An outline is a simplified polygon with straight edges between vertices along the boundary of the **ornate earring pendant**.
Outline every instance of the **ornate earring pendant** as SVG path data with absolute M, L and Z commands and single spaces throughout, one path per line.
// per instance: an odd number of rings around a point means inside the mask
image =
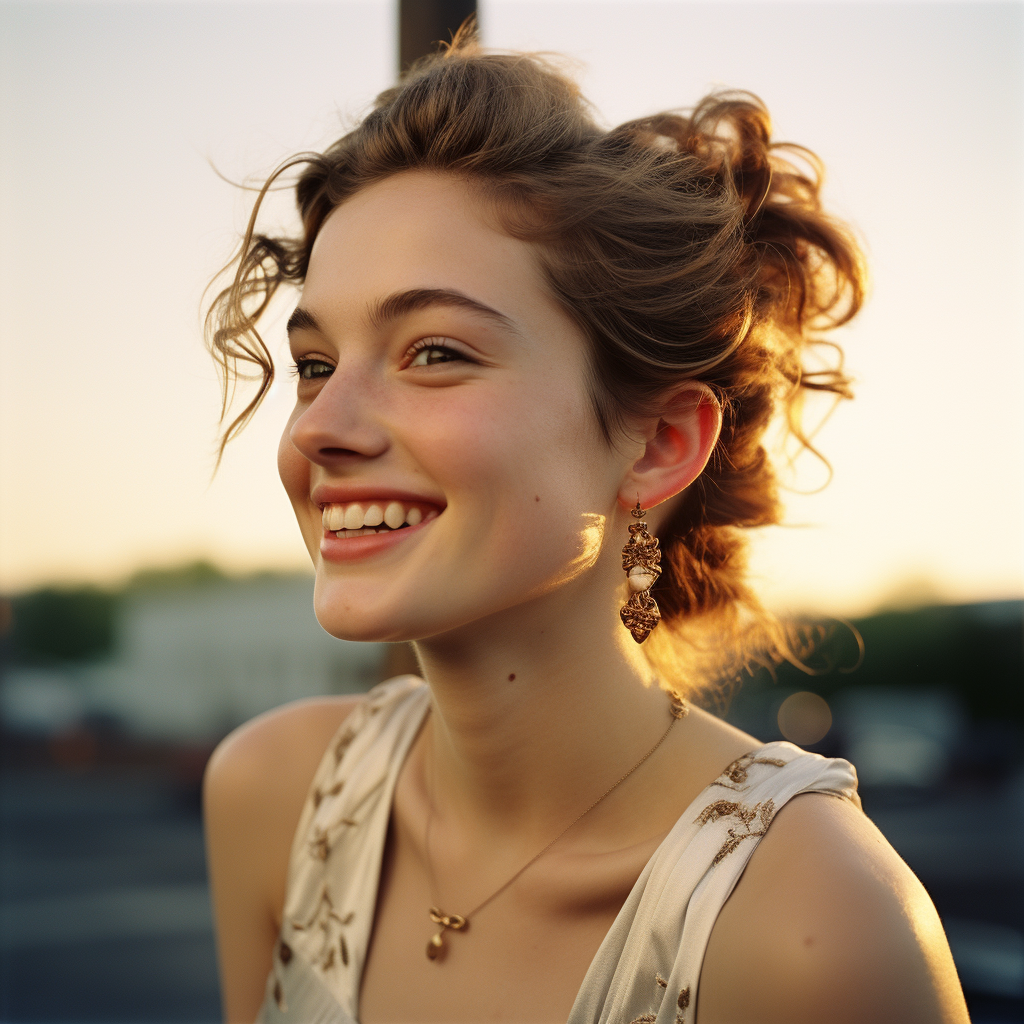
M 661 615 L 656 602 L 650 595 L 650 589 L 656 582 L 662 571 L 660 566 L 661 556 L 658 539 L 649 535 L 644 517 L 646 512 L 638 502 L 630 514 L 638 521 L 629 526 L 630 538 L 622 550 L 622 566 L 627 575 L 627 580 L 631 594 L 628 601 L 620 610 L 620 618 L 637 643 L 643 643 L 660 620 Z

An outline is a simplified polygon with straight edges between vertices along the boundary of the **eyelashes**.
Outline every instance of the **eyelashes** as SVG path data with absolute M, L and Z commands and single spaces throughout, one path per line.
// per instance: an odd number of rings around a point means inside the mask
M 403 368 L 435 366 L 451 362 L 473 362 L 466 355 L 448 343 L 448 339 L 437 337 L 422 338 L 410 347 L 403 361 Z M 300 358 L 295 359 L 291 369 L 293 375 L 301 381 L 324 379 L 330 376 L 334 370 L 334 366 L 326 360 L 314 357 L 308 358 Z
M 333 366 L 325 361 L 317 359 L 308 359 L 298 358 L 292 366 L 292 373 L 301 380 L 310 380 L 328 377 L 333 371 Z
M 455 361 L 470 361 L 460 351 L 447 344 L 447 339 L 435 337 L 429 337 L 417 341 L 409 350 L 412 357 L 407 366 L 426 366 Z

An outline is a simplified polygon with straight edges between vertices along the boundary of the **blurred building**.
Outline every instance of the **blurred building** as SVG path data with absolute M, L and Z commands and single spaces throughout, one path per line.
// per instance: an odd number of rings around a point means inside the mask
M 378 678 L 387 645 L 346 642 L 331 637 L 319 627 L 312 610 L 313 579 L 302 576 L 267 576 L 241 580 L 217 579 L 199 587 L 129 590 L 124 596 L 115 627 L 114 656 L 100 662 L 52 667 L 13 666 L 7 671 L 0 694 L 0 709 L 7 727 L 23 731 L 50 732 L 84 721 L 105 724 L 137 736 L 180 741 L 208 741 L 250 718 L 282 703 L 306 696 L 364 691 Z

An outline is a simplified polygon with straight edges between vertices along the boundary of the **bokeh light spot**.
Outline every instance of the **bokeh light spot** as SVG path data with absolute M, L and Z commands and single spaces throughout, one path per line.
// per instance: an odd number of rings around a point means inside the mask
M 784 700 L 778 712 L 778 725 L 781 733 L 788 740 L 799 745 L 810 745 L 818 742 L 827 734 L 832 724 L 832 716 L 828 703 L 819 695 L 806 691 L 801 691 L 791 695 Z

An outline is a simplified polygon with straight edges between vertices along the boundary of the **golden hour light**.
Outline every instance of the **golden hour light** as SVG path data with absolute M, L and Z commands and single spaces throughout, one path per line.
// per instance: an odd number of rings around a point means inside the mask
M 996 1024 L 1024 1011 L 1024 433 L 1024 4 L 965 0 L 249 0 L 6 0 L 0 9 L 0 1001 L 3 1021 L 225 1021 L 422 1024 L 770 1021 Z

